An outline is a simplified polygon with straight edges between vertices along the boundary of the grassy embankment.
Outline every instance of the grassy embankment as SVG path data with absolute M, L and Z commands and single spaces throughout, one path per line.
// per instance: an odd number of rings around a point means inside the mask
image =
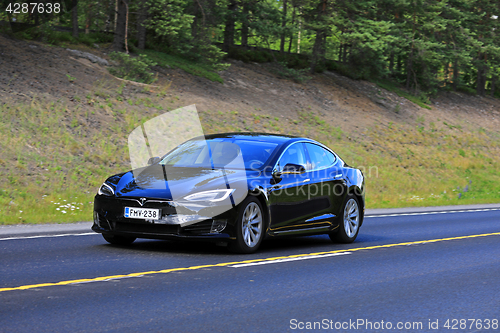
M 0 224 L 83 221 L 92 219 L 92 197 L 106 176 L 129 169 L 127 136 L 140 123 L 178 106 L 177 97 L 167 94 L 167 86 L 148 94 L 123 95 L 123 86 L 109 82 L 95 87 L 94 91 L 76 102 L 48 101 L 35 98 L 30 103 L 8 102 L 0 106 L 0 176 L 2 183 L 0 194 Z M 480 129 L 471 131 L 446 123 L 426 123 L 423 118 L 416 127 L 405 124 L 384 124 L 369 129 L 361 136 L 351 137 L 340 129 L 329 124 L 312 110 L 302 111 L 297 120 L 284 121 L 268 115 L 263 111 L 247 114 L 233 110 L 213 110 L 199 114 L 206 133 L 237 131 L 260 131 L 292 134 L 314 138 L 333 148 L 347 163 L 364 169 L 367 183 L 367 204 L 368 208 L 484 203 L 500 201 L 500 138 L 498 133 Z

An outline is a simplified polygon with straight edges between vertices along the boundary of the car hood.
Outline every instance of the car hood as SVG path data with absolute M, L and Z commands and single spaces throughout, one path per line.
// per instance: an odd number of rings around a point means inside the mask
M 120 178 L 116 185 L 115 193 L 117 197 L 142 197 L 163 199 L 170 200 L 178 200 L 192 193 L 217 189 L 223 189 L 230 188 L 240 193 L 248 191 L 247 179 L 255 177 L 259 175 L 258 171 L 227 169 L 194 168 L 188 167 L 172 167 L 156 164 L 145 168 L 133 170 L 123 174 Z

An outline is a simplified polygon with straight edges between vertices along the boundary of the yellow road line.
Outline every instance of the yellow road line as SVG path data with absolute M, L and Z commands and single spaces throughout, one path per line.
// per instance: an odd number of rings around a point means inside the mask
M 38 284 L 26 285 L 15 287 L 0 288 L 0 292 L 8 291 L 32 289 L 53 286 L 58 286 L 83 283 L 103 281 L 111 279 L 117 279 L 157 274 L 163 274 L 182 271 L 197 270 L 205 268 L 223 267 L 232 265 L 270 261 L 293 258 L 297 258 L 309 256 L 331 254 L 345 252 L 351 252 L 365 250 L 369 250 L 421 244 L 432 243 L 473 238 L 492 236 L 500 236 L 500 232 L 493 233 L 489 233 L 436 239 L 426 240 L 373 246 L 349 249 L 341 249 L 337 250 L 285 256 L 230 262 L 194 266 L 188 267 L 172 268 L 161 270 L 141 272 L 119 275 L 106 276 L 93 278 L 70 280 L 51 283 L 52 282 Z

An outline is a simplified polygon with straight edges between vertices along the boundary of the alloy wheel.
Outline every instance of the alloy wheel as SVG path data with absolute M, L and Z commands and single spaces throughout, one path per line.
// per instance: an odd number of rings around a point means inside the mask
M 242 220 L 242 229 L 243 239 L 246 245 L 251 248 L 257 245 L 262 235 L 263 227 L 262 211 L 258 205 L 254 202 L 250 202 L 246 207 L 243 213 Z
M 344 229 L 346 234 L 350 239 L 356 235 L 359 225 L 359 208 L 357 202 L 351 197 L 346 204 L 344 210 Z

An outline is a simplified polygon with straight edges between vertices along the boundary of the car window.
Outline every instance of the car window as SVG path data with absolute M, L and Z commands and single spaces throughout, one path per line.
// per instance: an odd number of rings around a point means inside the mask
M 336 158 L 335 158 L 334 154 L 320 146 L 315 144 L 309 143 L 305 143 L 306 147 L 309 154 L 311 164 L 308 164 L 307 170 L 312 170 L 324 168 L 329 166 L 333 164 Z
M 267 163 L 270 157 L 278 145 L 279 144 L 274 143 L 258 141 L 237 140 L 236 143 L 240 148 L 243 154 L 244 163 L 246 169 L 255 169 L 259 168 Z
M 291 163 L 301 165 L 305 167 L 307 162 L 305 152 L 302 143 L 296 143 L 288 147 L 282 155 L 277 165 L 277 170 L 282 171 L 286 164 Z
M 184 167 L 214 167 L 257 169 L 264 165 L 270 157 L 277 146 L 277 143 L 259 142 L 260 141 L 234 140 L 215 139 L 211 140 L 192 140 L 180 145 L 165 157 L 160 163 L 171 166 Z

